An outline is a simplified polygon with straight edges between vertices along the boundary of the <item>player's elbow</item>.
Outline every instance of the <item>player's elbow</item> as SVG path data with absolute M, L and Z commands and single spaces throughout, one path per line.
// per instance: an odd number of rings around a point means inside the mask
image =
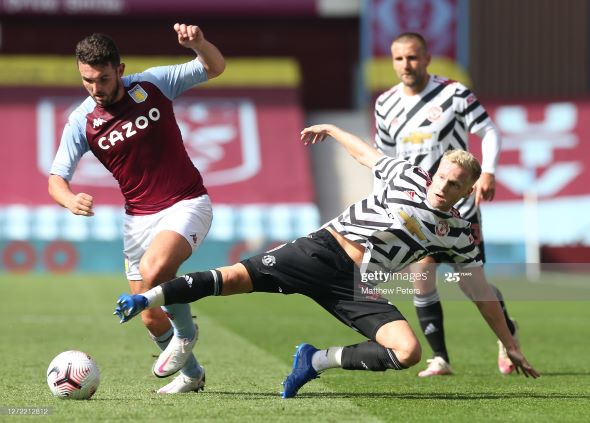
M 222 58 L 222 60 L 208 67 L 207 72 L 208 78 L 211 79 L 215 78 L 220 75 L 225 71 L 226 65 L 224 60 Z

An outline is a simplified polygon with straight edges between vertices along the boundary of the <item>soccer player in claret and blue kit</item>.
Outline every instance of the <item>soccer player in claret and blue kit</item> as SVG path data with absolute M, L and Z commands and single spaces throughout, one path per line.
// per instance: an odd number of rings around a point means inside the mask
M 444 155 L 432 180 L 426 171 L 404 160 L 387 157 L 359 138 L 332 125 L 316 125 L 301 131 L 304 144 L 322 141 L 328 136 L 333 137 L 359 162 L 372 170 L 374 176 L 385 182 L 367 197 L 352 205 L 317 231 L 270 251 L 251 257 L 233 265 L 201 272 L 190 273 L 160 285 L 142 294 L 123 294 L 118 298 L 115 313 L 124 323 L 143 310 L 165 305 L 191 302 L 209 296 L 259 292 L 305 295 L 315 301 L 337 319 L 365 336 L 367 341 L 353 345 L 319 349 L 305 342 L 297 347 L 291 373 L 284 379 L 282 397 L 289 398 L 295 397 L 300 388 L 326 370 L 332 368 L 375 371 L 402 370 L 419 363 L 421 356 L 421 347 L 414 333 L 401 312 L 375 288 L 378 281 L 372 276 L 401 271 L 408 265 L 430 254 L 435 254 L 469 274 L 457 283 L 475 304 L 489 326 L 503 344 L 516 370 L 527 376 L 538 377 L 538 373 L 527 361 L 507 326 L 498 298 L 484 276 L 480 251 L 475 244 L 468 221 L 460 217 L 453 205 L 460 199 L 470 194 L 481 172 L 480 164 L 473 155 L 463 150 L 454 150 Z
M 77 44 L 75 54 L 83 85 L 90 95 L 69 115 L 48 180 L 49 193 L 55 201 L 76 215 L 89 217 L 94 215 L 94 201 L 91 193 L 75 192 L 69 184 L 80 159 L 88 151 L 92 152 L 117 181 L 125 201 L 124 238 L 125 269 L 131 292 L 142 293 L 175 276 L 179 267 L 203 241 L 211 225 L 212 207 L 200 172 L 193 164 L 185 148 L 173 110 L 173 100 L 187 90 L 221 74 L 225 68 L 225 61 L 219 50 L 205 38 L 203 31 L 198 26 L 176 23 L 173 27 L 180 45 L 194 51 L 197 57 L 185 63 L 151 68 L 139 73 L 124 76 L 125 64 L 121 62 L 118 48 L 108 35 L 92 33 Z M 180 374 L 157 392 L 166 394 L 198 391 L 204 387 L 205 374 L 192 351 L 198 337 L 198 329 L 192 318 L 190 307 L 185 304 L 175 304 L 142 312 L 142 319 L 153 340 L 162 351 L 152 368 L 156 377 L 167 377 L 180 370 Z

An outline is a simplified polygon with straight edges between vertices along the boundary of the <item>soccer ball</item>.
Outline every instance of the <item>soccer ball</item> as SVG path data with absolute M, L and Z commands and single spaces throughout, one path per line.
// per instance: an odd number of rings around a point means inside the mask
M 86 353 L 79 351 L 72 350 L 60 353 L 50 362 L 47 372 L 47 382 L 50 389 L 54 396 L 64 399 L 90 399 L 96 391 L 99 385 L 100 379 L 100 371 L 95 361 Z

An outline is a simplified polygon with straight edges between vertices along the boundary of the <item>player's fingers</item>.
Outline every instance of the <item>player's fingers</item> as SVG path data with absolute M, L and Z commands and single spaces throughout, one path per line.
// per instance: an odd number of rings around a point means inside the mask
M 188 31 L 189 39 L 193 40 L 197 38 L 198 38 L 200 32 L 200 28 L 197 26 L 191 25 Z
M 195 37 L 195 27 L 191 25 L 188 25 L 186 29 L 186 36 L 189 40 L 193 40 Z
M 311 134 L 309 133 L 303 133 L 302 132 L 301 139 L 304 143 L 304 145 L 309 145 L 311 141 Z
M 528 365 L 527 366 L 527 371 L 530 376 L 534 378 L 538 378 L 540 375 L 532 366 Z
M 183 40 L 187 39 L 188 35 L 187 30 L 187 26 L 184 24 L 179 24 L 178 27 L 175 28 L 178 34 L 179 38 L 179 39 Z
M 78 202 L 80 208 L 88 209 L 92 208 L 93 204 L 93 200 L 92 199 L 84 198 L 80 198 Z

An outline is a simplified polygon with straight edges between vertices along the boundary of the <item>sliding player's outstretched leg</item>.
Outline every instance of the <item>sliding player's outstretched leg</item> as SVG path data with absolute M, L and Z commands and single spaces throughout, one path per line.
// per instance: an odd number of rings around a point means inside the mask
M 371 340 L 344 347 L 332 347 L 320 350 L 309 344 L 305 343 L 299 345 L 296 350 L 291 372 L 283 382 L 282 398 L 289 398 L 295 397 L 301 388 L 307 383 L 314 379 L 319 378 L 320 373 L 331 368 L 341 368 L 345 370 L 382 371 L 391 369 L 396 370 L 403 370 L 419 362 L 421 355 L 421 348 L 411 329 L 404 319 L 387 323 L 378 330 L 376 338 L 379 342 Z

